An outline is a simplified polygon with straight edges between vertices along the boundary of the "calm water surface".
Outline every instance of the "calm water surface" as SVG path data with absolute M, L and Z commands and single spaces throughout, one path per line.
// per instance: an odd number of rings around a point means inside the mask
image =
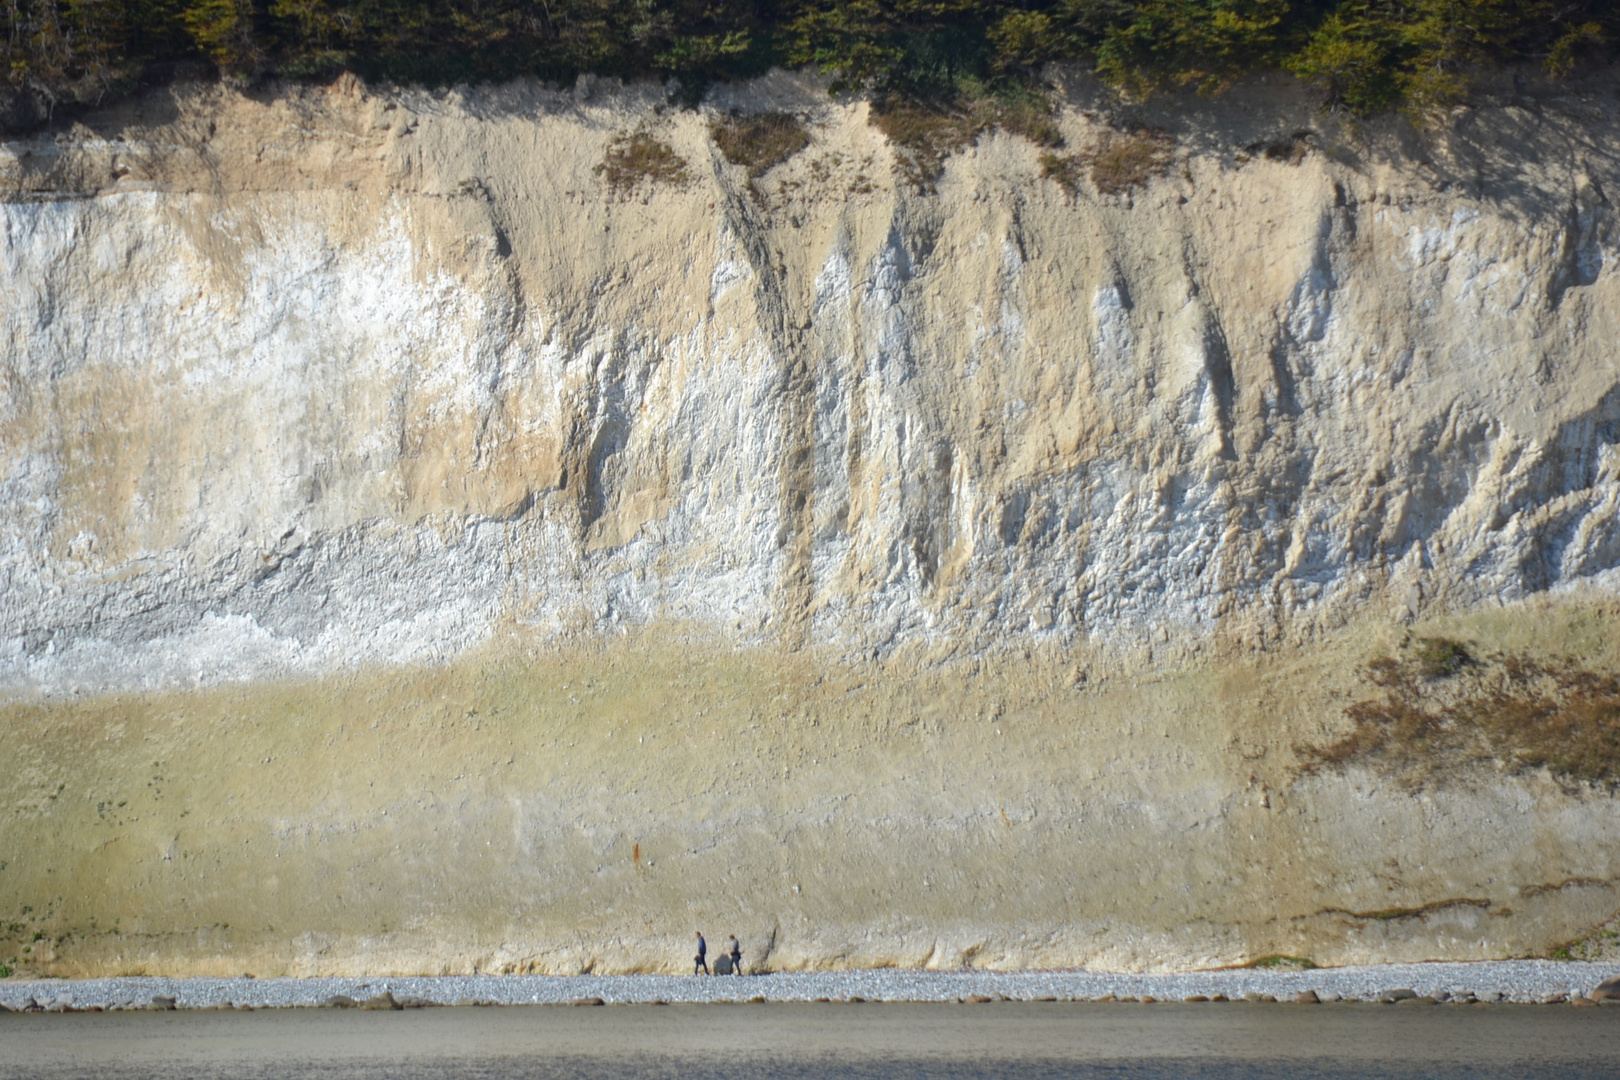
M 1543 1078 L 1610 1080 L 1620 1077 L 1620 1009 L 1555 1006 L 1456 1006 L 1003 1003 L 988 1005 L 791 1005 L 465 1008 L 376 1013 L 322 1010 L 0 1016 L 0 1078 L 160 1078 L 177 1080 L 373 1078 L 395 1080 L 510 1080 L 679 1078 L 694 1080 L 970 1078 L 1116 1078 L 1120 1080 L 1382 1078 Z

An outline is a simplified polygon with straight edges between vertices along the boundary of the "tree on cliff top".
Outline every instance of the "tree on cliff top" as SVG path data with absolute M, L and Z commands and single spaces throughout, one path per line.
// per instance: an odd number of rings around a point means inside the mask
M 1080 60 L 1121 89 L 1138 94 L 1181 84 L 1212 92 L 1251 72 L 1286 69 L 1321 87 L 1331 104 L 1363 115 L 1401 106 L 1426 108 L 1459 98 L 1473 73 L 1506 63 L 1538 62 L 1552 75 L 1566 74 L 1583 55 L 1608 58 L 1620 37 L 1620 8 L 1610 0 L 760 0 L 0 0 L 0 59 L 9 85 L 31 84 L 65 100 L 90 101 L 182 62 L 210 64 L 227 76 L 325 77 L 343 69 L 402 82 L 450 83 L 530 74 L 565 82 L 581 72 L 677 78 L 690 89 L 711 80 L 755 75 L 773 64 L 810 64 L 834 75 L 839 86 L 922 96 L 954 93 L 965 81 L 1027 81 L 1048 60 Z

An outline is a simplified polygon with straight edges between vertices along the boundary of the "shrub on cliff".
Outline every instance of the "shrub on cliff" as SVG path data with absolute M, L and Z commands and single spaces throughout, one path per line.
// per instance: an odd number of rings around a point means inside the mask
M 1399 656 L 1374 659 L 1362 669 L 1363 678 L 1377 692 L 1345 708 L 1349 730 L 1328 745 L 1302 749 L 1305 772 L 1363 764 L 1418 786 L 1479 766 L 1515 772 L 1544 769 L 1564 783 L 1620 784 L 1620 676 L 1586 670 L 1567 661 L 1540 661 L 1512 654 L 1476 659 L 1462 643 L 1443 639 L 1421 639 L 1408 645 Z

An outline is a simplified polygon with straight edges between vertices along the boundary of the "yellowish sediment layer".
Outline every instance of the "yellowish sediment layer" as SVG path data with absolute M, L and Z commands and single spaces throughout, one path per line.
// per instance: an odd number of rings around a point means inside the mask
M 538 651 L 512 635 L 448 666 L 360 673 L 308 682 L 5 707 L 7 767 L 0 776 L 0 915 L 11 921 L 24 968 L 53 975 L 680 971 L 693 929 L 741 935 L 755 963 L 777 968 L 889 965 L 1159 969 L 1241 963 L 1278 953 L 1325 963 L 1533 955 L 1580 936 L 1620 906 L 1620 808 L 1607 796 L 1564 789 L 1542 776 L 1468 775 L 1419 793 L 1358 773 L 1299 778 L 1293 747 L 1325 737 L 1361 686 L 1354 666 L 1395 646 L 1406 630 L 1380 623 L 1346 632 L 1307 653 L 1151 673 L 1090 671 L 1075 652 L 1031 652 L 933 666 L 905 656 L 868 668 L 818 664 L 812 655 L 729 650 L 655 631 L 570 651 Z M 1527 649 L 1603 667 L 1619 664 L 1620 614 L 1613 605 L 1541 602 L 1417 628 L 1491 648 Z

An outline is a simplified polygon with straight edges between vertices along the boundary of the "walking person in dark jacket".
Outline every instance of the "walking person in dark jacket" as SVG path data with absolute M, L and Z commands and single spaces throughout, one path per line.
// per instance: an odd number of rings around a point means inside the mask
M 737 937 L 733 933 L 729 941 L 730 946 L 729 953 L 731 964 L 731 974 L 736 975 L 741 975 L 741 965 L 742 951 Z
M 711 975 L 706 959 L 706 943 L 701 932 L 696 932 L 697 944 L 697 953 L 695 957 L 694 976 L 700 970 L 706 975 Z

